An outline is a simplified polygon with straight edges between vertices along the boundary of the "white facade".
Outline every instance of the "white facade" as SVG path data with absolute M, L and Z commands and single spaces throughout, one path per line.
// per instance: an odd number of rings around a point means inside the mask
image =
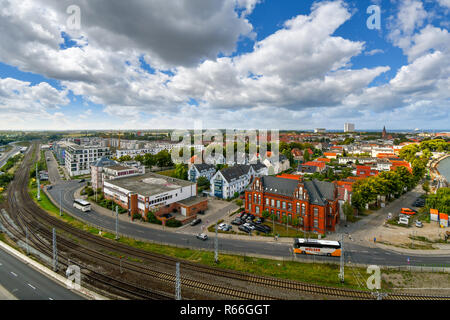
M 345 123 L 344 128 L 344 132 L 354 132 L 355 130 L 355 125 L 352 123 Z
M 81 146 L 74 144 L 69 144 L 65 152 L 65 166 L 71 177 L 74 176 L 88 174 L 90 173 L 90 165 L 102 157 L 106 157 L 110 155 L 109 148 L 100 146 Z
M 119 158 L 127 155 L 133 157 L 139 155 L 143 155 L 147 153 L 152 153 L 153 150 L 151 149 L 119 149 L 121 150 L 116 150 L 116 158 L 120 159 Z
M 172 204 L 173 203 L 184 200 L 197 195 L 196 183 L 188 186 L 180 186 L 171 190 L 152 195 L 142 194 L 137 190 L 131 190 L 121 187 L 113 182 L 115 180 L 104 180 L 104 194 L 117 200 L 120 200 L 124 205 L 128 205 L 128 195 L 132 193 L 137 193 L 138 203 L 138 208 L 144 212 L 147 203 L 150 211 L 159 207 Z

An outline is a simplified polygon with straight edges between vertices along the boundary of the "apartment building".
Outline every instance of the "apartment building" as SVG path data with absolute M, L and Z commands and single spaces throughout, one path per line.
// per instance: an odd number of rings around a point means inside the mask
M 104 147 L 97 145 L 78 145 L 74 143 L 68 143 L 65 152 L 65 166 L 71 177 L 79 175 L 89 174 L 91 165 L 92 164 L 99 159 L 103 157 L 110 157 L 110 151 L 108 147 Z

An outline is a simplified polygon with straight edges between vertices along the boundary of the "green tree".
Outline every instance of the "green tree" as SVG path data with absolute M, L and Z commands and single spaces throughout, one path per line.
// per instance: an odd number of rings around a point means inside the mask
M 428 180 L 427 180 L 423 183 L 422 188 L 425 192 L 427 195 L 430 191 L 430 186 Z
M 203 188 L 203 190 L 205 190 L 209 188 L 210 186 L 210 182 L 206 177 L 202 176 L 197 179 L 197 186 Z
M 175 169 L 173 176 L 174 177 L 183 180 L 187 180 L 188 178 L 188 172 L 187 165 L 180 163 L 178 164 L 176 164 Z

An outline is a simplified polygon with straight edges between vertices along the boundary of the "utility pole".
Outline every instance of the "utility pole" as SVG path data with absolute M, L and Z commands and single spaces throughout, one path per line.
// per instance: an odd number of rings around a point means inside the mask
M 36 175 L 37 191 L 37 200 L 40 201 L 40 185 L 39 178 L 38 165 L 36 162 Z
M 181 285 L 180 268 L 180 264 L 178 261 L 176 264 L 176 275 L 175 292 L 175 299 L 177 300 L 181 300 Z
M 57 258 L 58 260 L 57 253 L 56 234 L 55 228 L 53 228 L 53 271 L 57 272 Z
M 115 225 L 116 233 L 115 240 L 118 240 L 119 239 L 118 232 L 118 206 L 116 206 L 116 221 Z
M 214 256 L 216 265 L 219 261 L 218 256 L 218 226 L 216 222 L 215 231 L 215 243 L 214 241 L 215 249 L 215 254 Z
M 341 250 L 340 265 L 340 269 L 339 278 L 342 283 L 343 283 L 345 278 L 344 277 L 344 261 L 345 263 L 344 256 L 344 242 L 343 244 L 344 237 L 345 236 L 341 235 Z

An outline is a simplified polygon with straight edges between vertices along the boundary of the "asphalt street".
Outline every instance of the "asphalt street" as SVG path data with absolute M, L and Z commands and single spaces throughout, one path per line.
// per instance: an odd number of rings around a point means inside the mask
M 30 267 L 0 248 L 0 285 L 8 292 L 16 298 L 20 300 L 85 300 L 83 297 L 71 291 L 45 276 L 38 271 Z
M 450 257 L 446 256 L 423 256 L 405 255 L 379 248 L 371 248 L 358 244 L 353 241 L 345 241 L 345 258 L 346 262 L 367 264 L 386 265 L 417 265 L 440 266 L 450 263 Z M 213 250 L 215 242 L 211 239 L 204 241 L 199 240 L 192 235 L 167 231 L 163 231 L 145 227 L 136 223 L 120 221 L 119 226 L 119 233 L 132 237 L 136 237 L 161 243 L 182 246 L 186 246 Z M 73 208 L 74 192 L 83 185 L 77 181 L 66 181 L 56 185 L 49 191 L 55 201 L 59 203 L 61 191 L 63 201 L 62 202 L 63 210 L 76 217 L 80 217 L 92 224 L 110 230 L 115 230 L 115 219 L 113 215 L 110 217 L 102 215 L 95 211 L 85 212 Z M 219 238 L 219 250 L 241 254 L 259 254 L 289 258 L 287 257 L 292 257 L 291 245 L 284 243 L 277 243 L 272 239 L 266 242 L 258 241 L 248 241 L 233 239 L 227 239 Z M 339 259 L 332 257 L 309 256 L 301 256 L 301 259 L 305 259 L 317 261 L 335 261 Z
M 13 145 L 13 148 L 8 152 L 4 155 L 2 157 L 0 161 L 0 168 L 4 166 L 10 157 L 20 150 L 20 147 L 15 145 Z

